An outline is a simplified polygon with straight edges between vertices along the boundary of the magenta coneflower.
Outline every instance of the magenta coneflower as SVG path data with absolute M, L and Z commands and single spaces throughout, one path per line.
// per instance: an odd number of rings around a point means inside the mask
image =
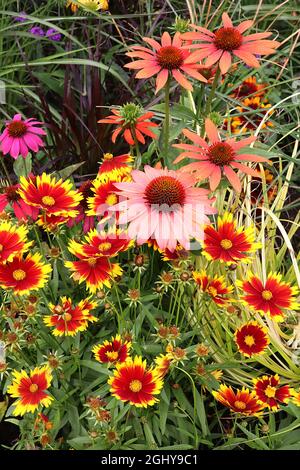
M 193 90 L 192 84 L 185 78 L 184 74 L 206 83 L 207 79 L 196 70 L 204 68 L 189 50 L 183 48 L 183 42 L 180 37 L 180 33 L 177 32 L 172 39 L 168 32 L 164 32 L 161 39 L 161 44 L 151 38 L 146 37 L 142 39 L 155 50 L 140 46 L 131 46 L 132 51 L 125 54 L 131 57 L 141 59 L 125 65 L 127 68 L 140 70 L 136 73 L 136 78 L 143 79 L 157 75 L 156 82 L 156 93 L 165 86 L 170 75 L 184 88 L 191 91 Z
M 218 187 L 223 173 L 237 192 L 241 192 L 241 183 L 237 174 L 234 170 L 239 170 L 260 179 L 259 172 L 241 163 L 242 162 L 270 162 L 265 158 L 258 155 L 248 154 L 246 147 L 257 139 L 254 135 L 239 141 L 232 139 L 222 141 L 219 136 L 217 128 L 211 120 L 207 118 L 205 121 L 205 130 L 209 140 L 209 144 L 194 132 L 184 129 L 183 134 L 195 143 L 194 145 L 182 143 L 172 145 L 185 151 L 174 160 L 175 164 L 187 157 L 198 161 L 184 166 L 180 171 L 193 173 L 199 181 L 209 177 L 210 187 L 212 191 Z M 238 153 L 241 149 L 242 153 Z
M 260 65 L 256 55 L 262 56 L 272 54 L 281 43 L 273 40 L 265 40 L 273 33 L 269 32 L 265 32 L 247 35 L 242 34 L 253 25 L 253 20 L 248 20 L 244 21 L 238 26 L 233 26 L 232 22 L 227 13 L 223 13 L 222 17 L 223 23 L 223 27 L 217 29 L 214 33 L 205 28 L 194 25 L 192 26 L 198 31 L 194 32 L 188 32 L 181 35 L 182 39 L 187 40 L 198 40 L 202 42 L 188 47 L 189 49 L 196 48 L 201 50 L 196 57 L 198 61 L 207 58 L 205 65 L 209 67 L 218 62 L 222 74 L 225 74 L 230 68 L 232 61 L 232 56 L 236 56 L 250 67 L 259 67 Z
M 0 137 L 1 149 L 4 155 L 9 153 L 16 160 L 20 154 L 24 158 L 28 155 L 29 151 L 38 152 L 39 148 L 44 146 L 44 143 L 38 135 L 46 135 L 46 132 L 38 126 L 44 124 L 32 118 L 23 120 L 20 114 L 16 114 L 12 120 L 7 122 L 4 130 Z
M 128 231 L 129 238 L 136 239 L 138 244 L 146 243 L 151 237 L 155 240 L 160 249 L 174 251 L 178 242 L 183 248 L 190 249 L 190 238 L 203 239 L 203 226 L 208 220 L 206 214 L 216 213 L 216 209 L 212 208 L 211 204 L 214 200 L 208 198 L 208 190 L 194 187 L 195 180 L 192 176 L 176 171 L 166 169 L 157 169 L 146 165 L 144 171 L 134 170 L 132 174 L 133 182 L 127 182 L 115 183 L 115 187 L 120 190 L 121 202 L 113 206 L 113 210 L 121 210 L 120 224 L 129 222 Z M 122 201 L 121 197 L 128 199 Z

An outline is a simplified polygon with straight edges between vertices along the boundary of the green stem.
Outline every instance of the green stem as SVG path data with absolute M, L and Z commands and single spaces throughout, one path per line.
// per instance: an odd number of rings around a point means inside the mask
M 138 170 L 142 162 L 141 155 L 141 154 L 138 141 L 135 134 L 133 132 L 135 145 L 136 152 L 136 156 L 134 164 L 134 167 Z
M 170 81 L 169 78 L 165 86 L 165 112 L 164 133 L 164 157 L 165 165 L 167 162 L 167 157 L 169 149 L 169 145 L 170 115 Z
M 211 104 L 214 97 L 218 82 L 220 75 L 220 69 L 218 68 L 215 75 L 211 90 L 206 103 L 204 114 L 207 117 L 211 110 Z
M 12 184 L 9 173 L 8 172 L 7 168 L 4 162 L 4 157 L 0 157 L 1 163 L 3 168 L 8 181 L 11 186 Z

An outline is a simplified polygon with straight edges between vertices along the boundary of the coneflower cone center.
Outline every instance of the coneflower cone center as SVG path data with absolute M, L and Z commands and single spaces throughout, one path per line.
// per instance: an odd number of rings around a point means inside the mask
M 13 121 L 8 124 L 7 128 L 9 136 L 15 138 L 19 138 L 23 136 L 27 133 L 27 126 L 24 122 L 20 121 Z
M 242 44 L 243 39 L 242 35 L 236 28 L 228 27 L 226 28 L 221 28 L 215 33 L 215 37 L 214 42 L 216 47 L 225 51 L 232 51 L 239 48 Z
M 183 206 L 185 199 L 186 194 L 185 189 L 181 183 L 175 178 L 171 176 L 160 176 L 153 179 L 147 186 L 145 190 L 145 195 L 147 202 L 151 205 L 158 205 L 160 206 L 165 205 L 171 207 L 177 205 Z
M 15 202 L 19 200 L 20 198 L 20 196 L 18 192 L 17 191 L 17 186 L 10 186 L 6 188 L 5 187 L 5 191 L 8 202 Z
M 208 158 L 210 162 L 218 166 L 222 166 L 227 165 L 233 161 L 234 159 L 234 152 L 231 146 L 225 142 L 218 142 L 211 145 L 208 150 Z
M 160 49 L 157 53 L 157 61 L 160 66 L 165 69 L 171 70 L 176 69 L 178 69 L 183 65 L 184 59 L 182 51 L 178 48 L 174 46 L 165 46 Z

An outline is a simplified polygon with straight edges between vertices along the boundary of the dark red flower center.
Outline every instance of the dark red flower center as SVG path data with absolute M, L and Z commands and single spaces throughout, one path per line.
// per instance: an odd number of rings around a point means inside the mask
M 18 187 L 19 186 L 15 185 L 13 186 L 9 186 L 5 188 L 5 191 L 8 202 L 15 202 L 20 199 L 20 196 L 18 192 L 17 193 Z
M 165 46 L 160 49 L 157 53 L 157 59 L 158 63 L 162 68 L 170 70 L 177 69 L 178 69 L 183 65 L 184 59 L 182 51 L 178 48 L 174 46 Z
M 232 51 L 239 48 L 242 44 L 242 42 L 243 38 L 241 33 L 235 28 L 229 27 L 225 28 L 221 28 L 215 33 L 215 37 L 214 42 L 216 47 L 225 51 Z
M 183 205 L 185 201 L 185 190 L 182 184 L 178 180 L 171 176 L 160 176 L 153 179 L 148 185 L 145 190 L 145 195 L 147 202 L 151 205 L 166 205 L 170 207 L 174 205 Z
M 8 124 L 7 128 L 9 136 L 15 138 L 19 138 L 25 135 L 27 131 L 27 126 L 24 122 L 20 121 L 13 121 Z
M 208 153 L 208 157 L 211 163 L 216 164 L 214 165 L 222 166 L 227 165 L 234 160 L 234 152 L 232 148 L 228 143 L 224 142 L 217 142 L 209 147 Z

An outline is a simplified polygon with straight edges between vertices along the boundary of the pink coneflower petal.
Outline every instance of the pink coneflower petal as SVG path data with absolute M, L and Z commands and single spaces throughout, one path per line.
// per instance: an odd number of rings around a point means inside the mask
M 232 62 L 231 58 L 231 54 L 227 51 L 225 51 L 222 55 L 222 56 L 219 62 L 219 66 L 222 74 L 226 74 L 226 73 L 229 69 L 231 66 L 231 62 Z
M 208 118 L 206 118 L 205 123 L 205 127 L 206 133 L 209 139 L 212 143 L 220 141 L 218 131 L 214 123 Z
M 234 50 L 233 53 L 235 55 L 239 58 L 243 60 L 248 66 L 256 68 L 260 66 L 260 64 L 256 57 L 252 54 L 246 51 L 239 49 L 238 50 Z
M 214 52 L 210 55 L 209 56 L 206 61 L 205 64 L 207 67 L 210 67 L 216 63 L 221 57 L 223 53 L 223 51 L 221 50 L 216 50 L 218 51 Z M 207 55 L 203 55 L 203 57 L 201 57 L 201 59 L 205 57 Z M 207 51 L 207 53 L 210 54 L 210 51 Z
M 194 28 L 198 31 L 199 31 L 211 37 L 212 38 L 216 37 L 215 36 L 215 34 L 207 29 L 193 24 L 194 25 L 190 25 Z
M 161 46 L 158 42 L 151 38 L 147 37 L 143 37 L 143 40 L 147 43 L 157 51 L 161 48 Z
M 239 193 L 241 192 L 241 183 L 237 175 L 230 167 L 226 166 L 225 168 L 224 166 L 224 173 L 235 190 Z
M 154 75 L 160 71 L 160 67 L 158 66 L 153 66 L 155 67 L 146 68 L 141 70 L 136 74 L 136 78 L 138 78 L 143 79 L 152 77 Z
M 168 79 L 169 74 L 168 70 L 164 69 L 158 73 L 156 80 L 156 92 L 157 92 L 162 89 L 165 85 Z
M 171 46 L 172 45 L 172 41 L 170 36 L 168 32 L 164 32 L 161 39 L 161 43 L 163 47 Z
M 257 139 L 255 136 L 251 136 L 236 142 L 230 142 L 230 144 L 235 151 L 237 151 L 243 148 L 248 146 L 252 143 Z
M 241 34 L 245 32 L 248 28 L 249 30 L 253 25 L 253 21 L 251 20 L 247 20 L 239 24 L 236 28 Z M 270 33 L 260 33 L 263 34 L 272 34 Z M 245 38 L 246 40 L 246 37 Z
M 125 67 L 131 69 L 140 69 L 149 68 L 157 66 L 157 64 L 152 60 L 137 60 L 137 61 L 129 63 L 130 64 L 125 64 Z
M 233 26 L 232 22 L 230 18 L 226 12 L 225 11 L 222 15 L 222 21 L 225 28 L 232 28 Z
M 231 165 L 231 166 L 240 170 L 248 174 L 257 178 L 261 178 L 261 176 L 259 172 L 258 171 L 247 166 L 239 163 L 237 162 L 233 162 Z
M 221 169 L 218 167 L 217 166 L 211 174 L 209 179 L 210 185 L 210 189 L 213 191 L 217 188 L 221 180 Z
M 237 160 L 255 162 L 266 162 L 270 163 L 270 161 L 266 161 L 265 157 L 257 156 L 259 155 L 245 154 L 238 154 L 236 158 Z
M 193 88 L 191 84 L 184 76 L 179 70 L 173 70 L 172 73 L 173 76 L 178 83 L 184 88 L 189 91 L 193 91 Z

